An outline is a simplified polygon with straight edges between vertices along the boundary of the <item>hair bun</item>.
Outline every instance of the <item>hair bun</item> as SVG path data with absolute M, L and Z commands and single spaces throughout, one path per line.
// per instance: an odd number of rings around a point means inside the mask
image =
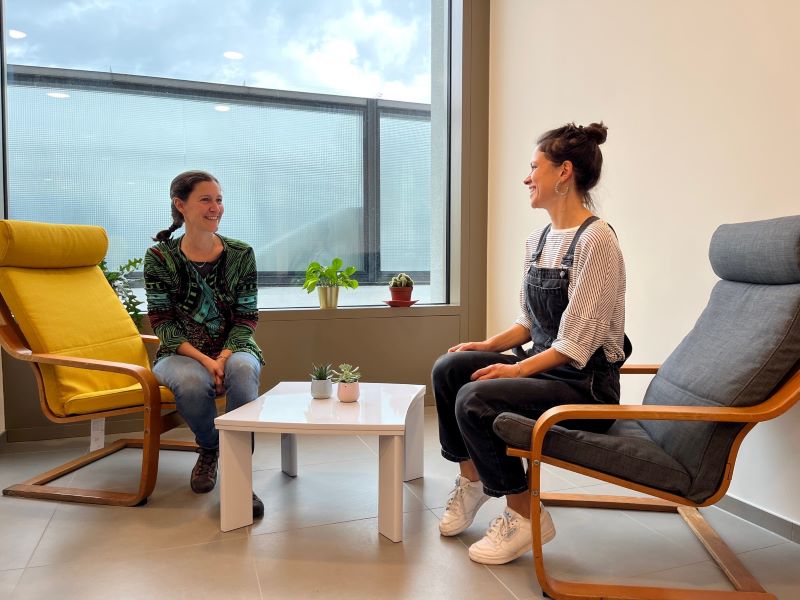
M 588 138 L 599 145 L 604 143 L 607 138 L 607 132 L 608 128 L 602 122 L 598 123 L 592 123 L 587 126 L 581 128 Z

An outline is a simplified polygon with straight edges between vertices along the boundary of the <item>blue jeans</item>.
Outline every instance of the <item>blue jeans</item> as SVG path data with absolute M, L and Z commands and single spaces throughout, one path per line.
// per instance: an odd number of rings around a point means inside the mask
M 153 373 L 160 384 L 170 389 L 175 396 L 178 412 L 195 435 L 196 442 L 202 449 L 217 449 L 219 444 L 219 437 L 213 421 L 217 415 L 215 400 L 216 394 L 212 376 L 199 362 L 191 358 L 177 354 L 162 358 L 154 366 Z M 235 409 L 255 399 L 258 395 L 259 378 L 261 366 L 257 358 L 246 352 L 235 352 L 225 362 L 224 386 L 226 397 L 226 412 Z

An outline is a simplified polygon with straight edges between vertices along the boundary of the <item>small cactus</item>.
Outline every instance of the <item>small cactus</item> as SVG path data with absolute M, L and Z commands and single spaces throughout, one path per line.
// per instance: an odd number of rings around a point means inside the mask
M 391 278 L 390 287 L 413 287 L 414 283 L 411 277 L 405 273 L 401 273 Z

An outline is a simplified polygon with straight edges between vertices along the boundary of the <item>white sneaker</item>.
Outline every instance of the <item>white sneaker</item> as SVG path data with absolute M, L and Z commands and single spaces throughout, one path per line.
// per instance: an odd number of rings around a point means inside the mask
M 477 563 L 494 565 L 505 564 L 514 560 L 532 549 L 532 536 L 530 519 L 524 518 L 508 507 L 504 512 L 493 521 L 484 537 L 470 546 L 469 551 L 469 558 Z M 543 506 L 540 521 L 542 529 L 542 543 L 548 543 L 555 535 L 555 530 L 552 520 L 548 511 Z
M 483 492 L 483 486 L 480 481 L 472 482 L 468 479 L 459 475 L 455 481 L 455 487 L 450 493 L 439 527 L 442 536 L 454 536 L 459 534 L 471 525 L 478 510 L 490 497 Z

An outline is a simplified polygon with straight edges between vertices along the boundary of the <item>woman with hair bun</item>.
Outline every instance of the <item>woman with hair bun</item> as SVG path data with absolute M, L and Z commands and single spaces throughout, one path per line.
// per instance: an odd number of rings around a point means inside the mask
M 147 250 L 144 261 L 144 277 L 150 323 L 160 342 L 153 371 L 158 381 L 173 392 L 179 413 L 195 435 L 199 456 L 190 476 L 190 487 L 196 493 L 208 493 L 216 486 L 219 449 L 219 436 L 214 424 L 217 394 L 226 394 L 226 410 L 230 411 L 258 397 L 259 377 L 264 358 L 253 336 L 258 319 L 256 265 L 252 248 L 243 242 L 219 235 L 217 231 L 224 212 L 222 194 L 218 180 L 205 171 L 187 171 L 176 176 L 170 186 L 172 225 L 155 236 L 156 244 Z M 264 506 L 261 500 L 253 493 L 253 517 L 263 517 Z M 170 234 L 185 225 L 185 234 L 173 239 Z
M 456 536 L 471 525 L 479 508 L 491 497 L 506 497 L 507 508 L 492 522 L 484 537 L 469 547 L 469 558 L 483 564 L 505 564 L 531 550 L 530 506 L 526 475 L 520 459 L 506 456 L 506 445 L 491 429 L 496 416 L 507 410 L 534 419 L 553 406 L 578 403 L 619 404 L 619 368 L 632 350 L 624 331 L 625 305 L 625 265 L 615 234 L 609 224 L 595 216 L 591 192 L 600 178 L 603 160 L 600 145 L 606 141 L 607 129 L 601 122 L 585 126 L 568 124 L 544 133 L 538 140 L 524 184 L 528 189 L 531 208 L 547 210 L 551 223 L 532 232 L 526 243 L 524 273 L 520 293 L 521 314 L 511 327 L 483 341 L 457 343 L 433 365 L 432 380 L 439 420 L 440 441 L 444 458 L 459 465 L 460 470 L 439 525 L 442 536 Z M 542 507 L 540 523 L 543 544 L 555 537 L 555 529 L 549 513 Z M 611 423 L 592 421 L 566 423 L 576 429 L 605 430 Z M 523 353 L 521 345 L 532 340 L 532 348 Z M 515 355 L 502 353 L 514 349 Z

